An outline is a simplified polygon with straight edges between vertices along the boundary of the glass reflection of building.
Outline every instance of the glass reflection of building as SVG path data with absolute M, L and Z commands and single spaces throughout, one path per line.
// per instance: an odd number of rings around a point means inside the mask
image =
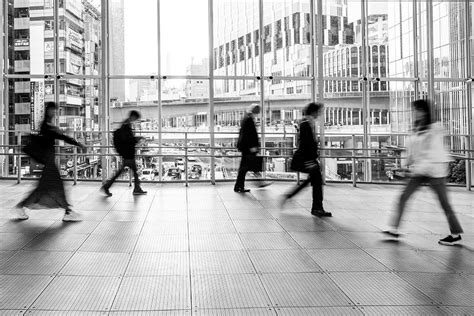
M 465 51 L 465 3 L 460 1 L 433 1 L 433 68 L 435 81 L 434 86 L 434 118 L 442 122 L 446 128 L 449 134 L 458 135 L 467 134 L 468 130 L 467 113 L 464 84 L 462 81 L 456 82 L 449 79 L 466 79 L 465 66 L 466 60 Z M 422 96 L 427 96 L 427 90 L 426 83 L 428 75 L 426 9 L 426 2 L 420 2 L 417 6 L 418 20 L 419 52 L 418 56 L 414 56 L 413 12 L 413 3 L 401 0 L 388 2 L 389 44 L 389 77 L 396 77 L 407 78 L 420 77 Z M 416 96 L 413 82 L 390 82 L 390 109 L 392 116 L 392 132 L 396 133 L 409 131 L 412 125 L 411 108 L 410 103 Z M 452 149 L 461 149 L 463 145 L 462 137 L 450 137 Z M 415 69 L 415 57 L 419 68 Z
M 19 131 L 27 131 L 39 129 L 44 103 L 55 99 L 54 82 L 53 74 L 55 73 L 54 28 L 53 1 L 45 1 L 40 4 L 27 1 L 9 0 L 8 33 L 9 46 L 8 53 L 8 73 L 19 75 L 36 75 L 45 74 L 44 78 L 13 79 L 9 85 L 9 109 L 8 113 L 9 129 Z M 59 2 L 59 31 L 58 72 L 63 75 L 81 76 L 86 75 L 99 75 L 100 11 L 88 2 L 79 0 L 65 0 Z M 60 127 L 73 129 L 79 131 L 99 131 L 98 120 L 98 80 L 69 78 L 59 80 L 59 103 L 58 122 Z M 16 144 L 17 140 L 12 133 L 9 144 Z

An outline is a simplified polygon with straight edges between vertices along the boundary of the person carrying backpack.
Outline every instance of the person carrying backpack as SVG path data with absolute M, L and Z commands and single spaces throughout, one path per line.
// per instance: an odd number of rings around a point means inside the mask
M 133 131 L 131 124 L 142 117 L 136 109 L 129 112 L 129 116 L 122 124 L 120 128 L 113 132 L 113 143 L 117 152 L 123 159 L 123 163 L 112 178 L 104 184 L 101 188 L 106 195 L 110 197 L 112 194 L 109 190 L 112 185 L 125 169 L 125 167 L 129 167 L 134 172 L 134 188 L 133 195 L 142 195 L 148 193 L 141 188 L 137 168 L 135 157 L 135 146 L 141 139 L 141 137 L 135 137 Z

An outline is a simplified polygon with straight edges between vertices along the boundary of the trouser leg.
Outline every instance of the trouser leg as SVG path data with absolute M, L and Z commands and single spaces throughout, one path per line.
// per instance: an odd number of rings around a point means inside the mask
M 320 170 L 318 165 L 318 167 L 312 169 L 310 175 L 310 179 L 312 186 L 312 196 L 313 200 L 312 205 L 312 210 L 324 210 L 323 203 L 323 197 L 322 178 Z
M 137 166 L 135 160 L 136 159 L 128 159 L 130 160 L 126 160 L 126 165 L 132 170 L 134 177 L 134 184 L 135 188 L 140 188 L 140 183 L 139 176 L 137 170 Z
M 249 165 L 248 167 L 247 159 L 245 155 L 242 155 L 242 156 L 239 168 L 238 174 L 235 185 L 234 189 L 244 188 L 245 184 L 245 178 L 246 174 L 249 170 Z
M 125 165 L 124 163 L 116 172 L 112 178 L 109 181 L 105 182 L 107 183 L 103 186 L 106 187 L 108 190 L 116 180 L 122 173 L 124 171 Z
M 394 227 L 398 228 L 399 225 L 403 214 L 405 209 L 405 206 L 407 202 L 410 197 L 418 188 L 423 182 L 424 181 L 422 177 L 412 177 L 409 181 L 402 194 L 399 199 L 397 207 L 397 212 L 394 217 L 392 223 Z
M 431 178 L 430 183 L 432 188 L 436 193 L 447 218 L 449 224 L 450 232 L 453 234 L 457 234 L 464 233 L 461 226 L 449 202 L 447 195 L 447 191 L 444 178 Z
M 287 194 L 287 198 L 292 198 L 294 196 L 310 183 L 310 179 L 308 176 L 308 178 L 301 182 L 299 185 L 295 186 L 295 188 Z

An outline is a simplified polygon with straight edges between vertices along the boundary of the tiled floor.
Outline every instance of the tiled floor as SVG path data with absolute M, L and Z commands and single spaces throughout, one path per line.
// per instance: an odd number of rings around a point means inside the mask
M 311 217 L 308 208 L 311 204 L 309 189 L 287 203 L 284 210 L 278 208 L 280 196 L 293 184 L 275 184 L 263 190 L 254 190 L 246 195 L 232 192 L 232 184 L 194 184 L 187 188 L 180 184 L 144 185 L 149 192 L 147 196 L 134 196 L 127 184 L 117 184 L 112 189 L 113 197 L 105 198 L 99 192 L 97 183 L 67 184 L 70 201 L 85 220 L 78 223 L 62 223 L 62 210 L 31 210 L 27 221 L 11 220 L 14 206 L 36 183 L 1 181 L 0 186 L 1 211 L 0 217 L 0 315 L 334 315 L 426 315 L 474 315 L 474 195 L 462 188 L 450 188 L 450 199 L 465 230 L 463 246 L 457 247 L 439 246 L 436 241 L 448 233 L 447 222 L 432 192 L 424 187 L 409 203 L 402 227 L 404 234 L 398 242 L 379 233 L 387 222 L 402 187 L 397 186 L 333 184 L 325 186 L 325 208 L 333 213 L 334 217 L 322 219 Z

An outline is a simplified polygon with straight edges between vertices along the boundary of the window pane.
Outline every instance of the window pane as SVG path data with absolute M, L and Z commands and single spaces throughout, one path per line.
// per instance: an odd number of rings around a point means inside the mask
M 59 49 L 59 73 L 74 75 L 99 75 L 99 67 L 101 55 L 100 39 L 101 33 L 101 15 L 100 8 L 87 2 L 83 2 L 79 0 L 68 0 L 60 2 L 59 21 L 59 39 L 58 43 Z
M 7 32 L 9 48 L 8 53 L 8 73 L 13 74 L 50 74 L 54 73 L 54 16 L 52 3 L 47 2 L 33 5 L 28 1 L 20 0 L 13 0 L 8 7 L 8 23 Z
M 435 77 L 448 78 L 465 78 L 465 68 L 466 62 L 465 47 L 466 43 L 465 38 L 466 34 L 465 5 L 465 1 L 433 1 L 433 9 L 440 12 L 440 17 L 433 16 L 434 36 L 434 49 L 437 53 L 434 59 L 434 73 Z
M 298 124 L 302 118 L 303 108 L 310 102 L 311 98 L 312 81 L 308 80 L 285 80 L 275 79 L 270 81 L 265 81 L 265 100 L 262 111 L 265 115 L 266 119 L 265 132 L 265 144 L 262 140 L 262 147 L 265 147 L 264 152 L 268 157 L 265 163 L 266 178 L 274 179 L 296 179 L 296 174 L 289 168 L 293 150 L 297 145 L 297 137 L 296 132 Z
M 154 0 L 141 0 L 139 6 L 135 0 L 109 0 L 109 59 L 110 74 L 115 75 L 144 75 L 157 74 L 158 67 L 157 26 L 157 2 Z M 118 92 L 110 95 L 115 95 L 120 99 L 124 97 Z M 123 87 L 116 87 L 123 90 Z
M 160 2 L 161 50 L 162 73 L 165 75 L 208 75 L 209 62 L 208 57 L 209 44 L 208 35 L 208 0 L 165 0 Z
M 264 49 L 264 71 L 265 75 L 274 76 L 311 76 L 311 47 L 310 2 L 307 0 L 291 1 L 287 0 L 281 1 L 265 0 L 263 10 L 263 19 L 264 29 L 263 33 Z
M 258 1 L 254 0 L 245 1 L 239 0 L 220 0 L 213 2 L 214 22 L 213 28 L 214 32 L 214 46 L 213 50 L 214 60 L 214 71 L 215 75 L 244 75 L 255 76 L 260 74 L 260 66 L 259 57 L 262 50 L 260 46 L 259 16 Z
M 193 79 L 179 80 L 162 80 L 162 132 L 164 180 L 185 180 L 187 176 L 189 180 L 201 180 L 210 179 L 210 160 L 209 109 L 209 80 Z M 185 146 L 189 148 L 185 151 Z

